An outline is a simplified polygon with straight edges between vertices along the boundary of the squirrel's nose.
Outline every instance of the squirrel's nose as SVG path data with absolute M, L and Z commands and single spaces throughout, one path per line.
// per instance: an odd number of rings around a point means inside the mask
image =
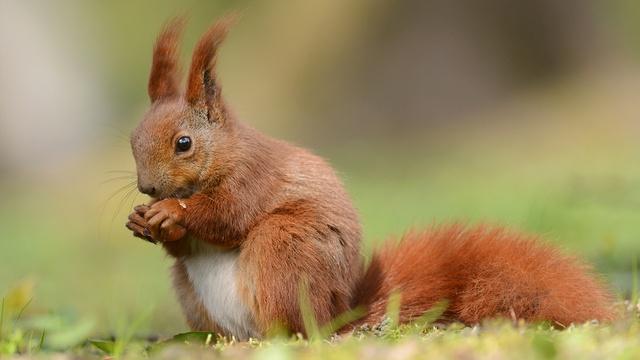
M 148 185 L 143 185 L 139 184 L 138 187 L 139 191 L 150 196 L 154 196 L 156 192 L 156 188 L 154 186 Z

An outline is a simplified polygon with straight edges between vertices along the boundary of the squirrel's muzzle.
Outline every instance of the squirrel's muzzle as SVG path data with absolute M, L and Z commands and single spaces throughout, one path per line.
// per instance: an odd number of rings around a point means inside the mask
M 138 187 L 138 188 L 140 192 L 148 195 L 153 197 L 156 193 L 157 192 L 156 187 L 148 184 L 140 184 L 139 182 Z

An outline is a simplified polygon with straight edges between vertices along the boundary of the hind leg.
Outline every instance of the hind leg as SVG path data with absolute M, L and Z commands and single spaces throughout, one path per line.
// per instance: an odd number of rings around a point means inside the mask
M 318 324 L 322 325 L 328 322 L 339 313 L 347 310 L 351 289 L 344 276 L 347 268 L 341 248 L 333 245 L 339 241 L 318 232 L 316 224 L 301 223 L 296 216 L 278 215 L 267 219 L 250 233 L 242 248 L 240 260 L 244 280 L 242 292 L 254 313 L 257 324 L 263 334 L 279 326 L 284 326 L 288 331 L 305 333 L 299 301 L 300 289 L 306 282 L 311 309 Z

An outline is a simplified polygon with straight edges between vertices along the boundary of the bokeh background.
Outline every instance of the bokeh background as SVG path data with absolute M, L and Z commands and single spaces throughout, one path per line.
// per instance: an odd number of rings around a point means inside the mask
M 312 149 L 335 164 L 361 213 L 365 232 L 365 253 L 377 242 L 409 229 L 445 221 L 500 224 L 537 234 L 591 261 L 622 297 L 631 290 L 635 258 L 640 249 L 640 105 L 640 4 L 631 0 L 590 1 L 586 0 L 474 0 L 160 1 L 0 0 L 0 294 L 5 293 L 6 306 L 20 308 L 31 301 L 25 311 L 35 314 L 65 314 L 83 334 L 110 334 L 135 321 L 140 332 L 166 334 L 187 329 L 169 284 L 169 260 L 159 248 L 132 237 L 123 227 L 132 206 L 147 199 L 126 187 L 134 168 L 127 137 L 148 105 L 146 86 L 153 41 L 163 22 L 171 16 L 187 14 L 190 20 L 182 51 L 186 70 L 193 43 L 215 18 L 233 9 L 243 14 L 224 46 L 219 66 L 224 94 L 242 119 L 269 134 Z

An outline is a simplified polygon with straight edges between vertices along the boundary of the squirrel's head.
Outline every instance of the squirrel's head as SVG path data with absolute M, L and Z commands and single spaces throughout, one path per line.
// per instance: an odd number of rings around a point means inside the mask
M 136 164 L 139 190 L 155 198 L 180 197 L 188 197 L 205 183 L 214 179 L 224 168 L 216 169 L 216 164 L 220 162 L 219 156 L 232 140 L 233 120 L 227 111 L 221 95 L 221 89 L 216 80 L 215 66 L 217 50 L 224 39 L 232 20 L 226 17 L 212 26 L 201 38 L 195 48 L 185 92 L 180 90 L 180 78 L 178 60 L 178 41 L 184 25 L 184 20 L 176 19 L 168 23 L 158 37 L 153 52 L 153 59 L 148 87 L 151 105 L 141 122 L 133 132 L 131 138 L 131 144 Z

